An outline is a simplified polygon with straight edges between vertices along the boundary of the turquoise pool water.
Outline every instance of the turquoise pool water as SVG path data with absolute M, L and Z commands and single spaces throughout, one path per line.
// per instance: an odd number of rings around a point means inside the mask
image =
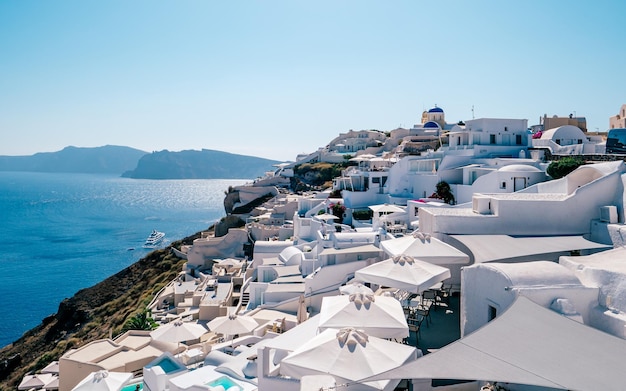
M 165 358 L 156 364 L 157 365 L 161 367 L 165 373 L 170 373 L 181 369 L 179 365 L 166 356 Z
M 142 391 L 143 389 L 143 382 L 139 383 L 136 383 L 128 385 L 122 388 L 121 391 L 136 391 L 137 389 L 137 387 L 135 386 L 139 385 L 140 386 L 139 391 Z
M 220 386 L 220 385 L 226 390 L 238 390 L 242 391 L 243 389 L 236 383 L 229 378 L 224 376 L 221 377 L 211 382 L 205 384 L 208 385 L 206 386 L 213 387 Z

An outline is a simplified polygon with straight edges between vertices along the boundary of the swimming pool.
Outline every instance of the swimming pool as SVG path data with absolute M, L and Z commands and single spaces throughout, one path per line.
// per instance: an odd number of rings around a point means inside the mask
M 205 384 L 210 387 L 222 386 L 225 390 L 229 390 L 234 391 L 236 390 L 243 391 L 243 388 L 229 378 L 225 376 L 223 376 Z
M 142 391 L 143 389 L 143 382 L 139 382 L 141 383 L 135 383 L 125 386 L 120 390 L 123 391 Z M 137 385 L 139 385 L 139 389 L 137 389 Z
M 165 373 L 170 373 L 181 369 L 181 368 L 178 364 L 168 357 L 164 357 L 161 361 L 159 361 L 156 365 L 161 367 Z

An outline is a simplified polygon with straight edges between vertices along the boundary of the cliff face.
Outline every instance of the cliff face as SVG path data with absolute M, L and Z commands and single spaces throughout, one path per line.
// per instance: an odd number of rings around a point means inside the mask
M 94 286 L 78 291 L 73 297 L 63 300 L 59 306 L 58 312 L 45 318 L 40 325 L 29 331 L 16 341 L 0 350 L 0 390 L 15 390 L 24 375 L 42 368 L 52 361 L 57 359 L 70 348 L 77 347 L 96 339 L 105 338 L 119 334 L 126 319 L 147 305 L 155 293 L 174 278 L 180 270 L 184 262 L 171 254 L 170 247 L 190 243 L 201 235 L 199 233 L 172 244 L 167 248 L 154 251 L 134 264 Z
M 173 152 L 165 150 L 145 155 L 139 160 L 135 169 L 124 173 L 122 176 L 139 179 L 238 179 L 255 178 L 262 175 L 267 171 L 273 169 L 272 165 L 279 161 L 212 150 L 204 149 L 200 151 L 192 150 Z
M 102 147 L 84 148 L 69 146 L 58 152 L 40 153 L 29 156 L 0 156 L 0 171 L 21 171 L 44 172 L 87 173 L 101 173 L 120 174 L 136 166 L 137 162 L 146 152 L 127 147 L 107 145 Z

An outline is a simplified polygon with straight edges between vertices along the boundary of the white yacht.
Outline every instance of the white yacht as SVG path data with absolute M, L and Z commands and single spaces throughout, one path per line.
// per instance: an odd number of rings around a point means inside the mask
M 143 246 L 145 248 L 152 248 L 157 246 L 162 242 L 164 237 L 165 237 L 165 233 L 155 230 L 153 230 L 149 236 L 147 238 Z

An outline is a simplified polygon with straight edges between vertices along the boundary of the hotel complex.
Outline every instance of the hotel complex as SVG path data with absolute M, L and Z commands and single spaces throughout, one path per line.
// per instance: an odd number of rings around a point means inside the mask
M 542 117 L 541 124 L 529 126 L 527 119 L 481 118 L 449 123 L 441 106 L 423 112 L 419 124 L 386 132 L 367 130 L 342 132 L 326 146 L 286 164 L 247 185 L 235 188 L 237 216 L 246 224 L 217 237 L 214 230 L 205 232 L 190 245 L 171 249 L 187 262 L 176 278 L 156 294 L 147 308 L 159 327 L 153 330 L 136 330 L 71 349 L 44 372 L 26 376 L 18 389 L 56 389 L 66 391 L 97 389 L 162 391 L 221 390 L 259 391 L 338 390 L 623 390 L 626 350 L 626 223 L 625 200 L 626 166 L 622 155 L 606 155 L 603 137 L 588 133 L 584 117 Z M 341 164 L 345 167 L 328 188 L 298 192 L 288 189 L 299 165 L 322 162 Z M 577 156 L 587 162 L 561 178 L 550 176 L 550 163 Z M 618 114 L 610 119 L 610 128 L 626 128 L 623 104 Z

